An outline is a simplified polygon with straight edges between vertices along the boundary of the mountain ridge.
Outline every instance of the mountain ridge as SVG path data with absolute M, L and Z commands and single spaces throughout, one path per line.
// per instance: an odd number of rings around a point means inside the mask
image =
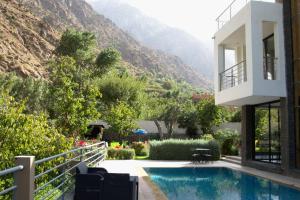
M 120 27 L 127 32 L 144 45 L 154 49 L 160 50 L 172 55 L 178 56 L 185 63 L 206 76 L 211 80 L 213 77 L 213 62 L 212 52 L 206 45 L 190 34 L 180 29 L 168 26 L 160 22 L 156 19 L 148 16 L 138 9 L 126 3 L 126 1 L 116 0 L 100 0 L 98 1 L 91 1 L 90 3 L 95 10 L 100 14 L 102 14 L 110 19 Z
M 91 31 L 97 36 L 98 45 L 100 49 L 113 46 L 120 51 L 124 60 L 142 70 L 157 74 L 163 76 L 169 76 L 179 80 L 185 80 L 195 86 L 202 87 L 208 89 L 211 87 L 208 81 L 203 76 L 184 64 L 178 57 L 171 56 L 159 51 L 152 50 L 139 44 L 138 42 L 118 27 L 110 20 L 96 13 L 89 4 L 82 0 L 23 0 L 21 6 L 20 1 L 12 0 L 2 0 L 0 4 L 1 11 L 0 15 L 1 19 L 6 19 L 0 21 L 0 33 L 13 22 L 15 24 L 11 29 L 3 34 L 4 40 L 0 40 L 0 71 L 17 71 L 18 74 L 25 75 L 32 75 L 36 77 L 42 77 L 46 76 L 47 72 L 43 66 L 46 61 L 49 60 L 62 32 L 68 28 Z M 6 56 L 9 49 L 19 49 L 23 48 L 21 55 L 27 57 L 23 60 L 29 59 L 28 65 L 25 71 L 18 68 L 24 68 L 24 62 L 19 63 L 20 67 L 16 68 L 9 63 L 12 60 Z M 26 41 L 16 40 L 13 44 L 2 42 L 14 37 L 19 38 L 25 38 Z M 22 31 L 21 26 L 28 27 L 30 34 Z M 10 51 L 9 55 L 12 57 L 18 56 L 16 52 Z M 36 45 L 30 46 L 31 42 Z M 27 20 L 23 20 L 24 16 Z M 24 42 L 28 45 L 23 45 Z M 6 63 L 3 64 L 3 59 Z

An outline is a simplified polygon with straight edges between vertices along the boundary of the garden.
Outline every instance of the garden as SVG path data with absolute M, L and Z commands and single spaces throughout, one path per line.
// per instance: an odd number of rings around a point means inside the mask
M 102 140 L 108 141 L 107 159 L 141 159 L 170 160 L 190 160 L 189 148 L 202 147 L 211 149 L 214 160 L 218 160 L 221 154 L 237 154 L 239 146 L 239 135 L 229 130 L 224 132 L 216 132 L 211 128 L 227 121 L 240 121 L 240 113 L 237 108 L 216 106 L 212 95 L 200 88 L 196 88 L 185 82 L 168 77 L 163 77 L 159 74 L 128 70 L 126 62 L 122 59 L 119 51 L 110 47 L 102 49 L 97 49 L 95 34 L 88 32 L 84 32 L 71 29 L 64 32 L 54 52 L 53 56 L 46 65 L 49 74 L 44 78 L 22 77 L 12 73 L 0 74 L 0 170 L 14 166 L 14 157 L 20 155 L 34 155 L 38 159 L 61 153 L 74 148 Z M 133 131 L 139 128 L 136 121 L 141 119 L 154 121 L 157 127 L 158 133 L 139 138 L 134 135 Z M 85 137 L 90 123 L 100 119 L 104 120 L 111 126 L 91 142 Z M 185 139 L 174 139 L 174 127 L 175 123 L 186 129 Z M 12 183 L 12 177 L 0 180 L 0 191 Z M 59 160 L 37 169 L 43 171 L 47 167 L 51 167 L 60 162 Z M 161 126 L 157 121 L 163 121 L 167 129 L 167 134 L 163 134 Z M 42 179 L 41 183 L 51 179 L 51 175 Z

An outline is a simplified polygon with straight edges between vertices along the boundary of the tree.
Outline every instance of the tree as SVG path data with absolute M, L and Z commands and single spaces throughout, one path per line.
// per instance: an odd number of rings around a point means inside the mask
M 77 80 L 77 76 L 78 68 L 74 59 L 70 57 L 61 57 L 52 64 L 51 72 L 49 77 L 51 82 L 50 86 L 49 95 L 49 111 L 50 117 L 53 121 L 59 130 L 66 135 L 70 135 L 77 136 L 82 133 L 86 132 L 88 123 L 99 118 L 100 114 L 97 110 L 98 98 L 100 97 L 100 93 L 97 87 L 93 83 L 92 81 L 81 79 Z
M 105 105 L 107 107 L 118 104 L 119 102 L 123 102 L 134 109 L 138 117 L 141 115 L 143 111 L 144 99 L 146 95 L 144 89 L 144 82 L 139 80 L 132 76 L 121 76 L 115 73 L 111 73 L 101 79 L 98 84 L 102 94 L 102 101 Z
M 180 128 L 186 128 L 186 133 L 189 137 L 193 137 L 192 138 L 197 136 L 198 128 L 198 119 L 196 111 L 196 107 L 195 107 L 194 103 L 190 102 L 186 102 L 188 103 L 185 103 L 178 119 L 178 123 Z
M 107 48 L 103 50 L 102 50 L 98 56 L 97 55 L 96 63 L 98 74 L 104 74 L 111 70 L 113 66 L 120 62 L 121 58 L 121 56 L 120 52 L 113 48 Z
M 72 57 L 76 60 L 78 64 L 84 65 L 88 64 L 92 64 L 96 56 L 96 38 L 94 34 L 89 32 L 86 32 L 78 31 L 74 29 L 68 29 L 63 33 L 61 38 L 59 44 L 56 49 L 56 54 L 59 56 L 67 56 Z
M 110 131 L 118 133 L 122 135 L 127 135 L 130 133 L 132 133 L 133 129 L 137 128 L 137 126 L 135 122 L 136 117 L 136 113 L 135 112 L 129 105 L 124 102 L 119 102 L 115 105 L 111 106 L 109 113 L 105 118 L 109 125 L 111 126 Z
M 96 54 L 97 50 L 96 36 L 90 32 L 86 32 L 78 31 L 74 29 L 69 29 L 64 32 L 58 45 L 56 49 L 56 54 L 59 56 L 68 56 L 74 58 L 77 63 L 80 66 L 84 68 L 90 68 L 90 77 L 97 77 L 102 76 L 109 71 L 118 64 L 121 59 L 121 55 L 119 51 L 113 48 L 107 48 L 101 51 L 98 55 Z
M 0 165 L 0 171 L 14 166 L 15 162 L 14 157 L 21 155 L 34 155 L 37 160 L 59 154 L 72 148 L 73 141 L 68 139 L 62 135 L 58 133 L 58 131 L 48 123 L 46 116 L 42 113 L 33 115 L 24 113 L 25 106 L 24 102 L 16 102 L 13 97 L 9 96 L 6 92 L 0 92 L 0 156 L 1 160 Z M 13 180 L 7 176 L 0 179 L 0 189 L 1 191 L 9 187 L 13 184 Z M 58 160 L 55 160 L 50 163 L 42 163 L 37 169 L 37 173 L 41 173 L 41 169 L 45 170 L 46 166 L 49 169 L 61 163 L 54 163 Z M 49 176 L 44 176 L 36 181 L 36 185 L 44 181 L 44 183 L 48 181 Z M 3 199 L 10 199 L 13 197 L 4 196 Z
M 34 113 L 39 113 L 44 112 L 46 111 L 45 100 L 46 102 L 45 94 L 47 93 L 48 87 L 47 83 L 45 80 L 39 79 L 35 79 L 31 77 L 22 78 L 17 76 L 13 73 L 9 73 L 7 74 L 1 74 L 0 77 L 0 89 L 1 91 L 5 91 L 11 96 L 13 96 L 16 101 L 24 101 L 25 99 L 25 107 L 24 112 L 33 114 Z
M 218 126 L 222 123 L 224 122 L 225 118 L 224 114 L 224 110 L 222 107 L 218 106 L 215 105 L 214 98 L 211 96 L 207 98 L 203 98 L 197 103 L 196 108 L 196 112 L 198 124 L 201 126 L 202 133 L 205 134 L 213 134 L 213 129 L 212 131 L 213 126 Z

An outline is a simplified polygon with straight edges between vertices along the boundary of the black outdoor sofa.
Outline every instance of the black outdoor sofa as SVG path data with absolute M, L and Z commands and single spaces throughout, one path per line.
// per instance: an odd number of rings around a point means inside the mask
M 76 169 L 75 184 L 75 193 L 74 200 L 138 200 L 138 177 L 127 174 L 112 173 L 108 173 L 106 169 L 102 168 L 91 168 L 87 167 L 85 163 L 83 162 L 78 165 Z

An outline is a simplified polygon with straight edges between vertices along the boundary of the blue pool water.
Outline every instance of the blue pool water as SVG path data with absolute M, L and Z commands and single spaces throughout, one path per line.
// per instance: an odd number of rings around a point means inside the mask
M 250 175 L 237 171 L 225 168 L 144 168 L 151 178 L 151 179 L 165 194 L 169 200 L 300 200 L 300 191 L 283 185 L 278 184 L 269 180 Z

